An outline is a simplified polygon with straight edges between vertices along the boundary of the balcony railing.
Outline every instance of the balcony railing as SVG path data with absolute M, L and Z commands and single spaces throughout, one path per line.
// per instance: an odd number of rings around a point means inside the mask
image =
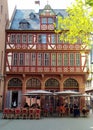
M 36 66 L 20 66 L 22 67 L 19 66 L 15 67 L 17 66 L 12 66 L 10 67 L 11 69 L 6 68 L 6 72 L 22 73 L 24 72 L 25 73 L 69 73 L 67 72 L 72 73 L 72 72 L 75 73 L 86 72 L 85 68 L 87 67 L 84 68 L 83 66 L 76 66 L 78 67 L 74 66 L 67 66 L 63 67 L 65 66 L 61 67 L 54 67 L 52 66 L 48 67 L 42 66 L 44 67 Z

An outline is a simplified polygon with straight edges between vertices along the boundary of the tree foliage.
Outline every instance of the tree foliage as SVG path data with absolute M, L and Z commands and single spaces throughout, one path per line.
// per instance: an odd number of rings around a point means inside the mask
M 60 39 L 73 44 L 75 43 L 79 43 L 79 42 L 85 45 L 89 46 L 91 43 L 91 32 L 93 32 L 93 28 L 92 15 L 93 14 L 92 7 L 90 9 L 89 3 L 87 6 L 86 1 L 82 0 L 76 0 L 75 3 L 72 4 L 71 7 L 70 7 L 66 10 L 68 15 L 67 17 L 63 18 L 59 16 L 58 17 L 58 23 L 56 24 L 56 28 L 55 32 L 58 33 L 60 32 L 61 34 Z M 86 0 L 88 1 L 90 0 Z
M 87 0 L 85 1 L 87 5 L 92 6 L 93 6 L 93 0 Z

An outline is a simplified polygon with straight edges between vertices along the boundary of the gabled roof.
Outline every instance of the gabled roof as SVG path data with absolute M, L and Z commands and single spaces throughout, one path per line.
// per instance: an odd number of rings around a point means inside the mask
M 59 15 L 63 17 L 63 18 L 67 16 L 67 13 L 65 9 L 51 9 L 52 8 L 48 5 L 46 5 L 44 9 L 40 9 L 38 13 L 37 14 L 34 10 L 30 9 L 16 9 L 12 22 L 11 21 L 10 29 L 15 30 L 24 30 L 19 27 L 20 22 L 30 23 L 28 24 L 30 25 L 28 29 L 29 30 L 40 30 L 40 16 L 39 18 L 40 14 L 41 14 L 45 12 L 45 10 L 49 9 L 50 10 L 51 10 L 51 15 L 53 15 L 58 16 L 56 15 L 60 16 Z M 36 17 L 31 17 L 34 16 Z

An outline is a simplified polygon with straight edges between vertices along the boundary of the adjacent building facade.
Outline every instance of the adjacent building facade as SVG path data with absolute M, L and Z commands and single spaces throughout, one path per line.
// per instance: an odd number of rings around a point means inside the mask
M 2 103 L 3 97 L 4 83 L 4 61 L 5 47 L 5 30 L 8 24 L 8 7 L 7 0 L 0 0 L 0 111 L 2 108 Z
M 88 68 L 88 56 L 89 50 L 85 47 L 81 47 L 81 43 L 70 44 L 60 40 L 60 33 L 55 33 L 55 30 L 54 23 L 58 24 L 57 23 L 57 16 L 66 17 L 67 15 L 66 10 L 62 9 L 52 9 L 50 5 L 46 4 L 48 5 L 45 5 L 44 9 L 40 9 L 38 13 L 35 13 L 35 11 L 30 9 L 31 10 L 20 10 L 16 9 L 11 24 L 10 28 L 6 30 L 6 46 L 5 57 L 6 55 L 5 62 L 5 76 L 6 74 L 5 81 L 4 102 L 4 106 L 7 107 L 11 107 L 12 102 L 16 100 L 17 106 L 19 106 L 23 105 L 25 101 L 25 97 L 21 95 L 29 91 L 39 89 L 51 91 L 53 92 L 57 91 L 66 90 L 71 90 L 78 91 L 84 93 L 85 89 L 85 83 L 87 79 L 88 73 L 87 74 Z M 84 49 L 84 53 L 80 53 L 83 51 Z

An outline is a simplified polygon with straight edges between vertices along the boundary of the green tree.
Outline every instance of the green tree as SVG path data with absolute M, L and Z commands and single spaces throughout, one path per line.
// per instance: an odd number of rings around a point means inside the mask
M 93 32 L 93 23 L 91 17 L 92 19 L 92 6 L 90 9 L 90 6 L 86 4 L 86 1 L 82 0 L 77 0 L 66 10 L 68 15 L 68 16 L 64 18 L 60 17 L 58 17 L 58 22 L 59 23 L 55 24 L 56 28 L 55 32 L 61 34 L 60 39 L 66 41 L 64 42 L 68 42 L 72 44 L 77 43 L 82 43 L 84 45 L 90 46 L 91 44 L 91 32 Z
M 87 5 L 92 6 L 93 6 L 93 0 L 87 0 L 85 1 Z

